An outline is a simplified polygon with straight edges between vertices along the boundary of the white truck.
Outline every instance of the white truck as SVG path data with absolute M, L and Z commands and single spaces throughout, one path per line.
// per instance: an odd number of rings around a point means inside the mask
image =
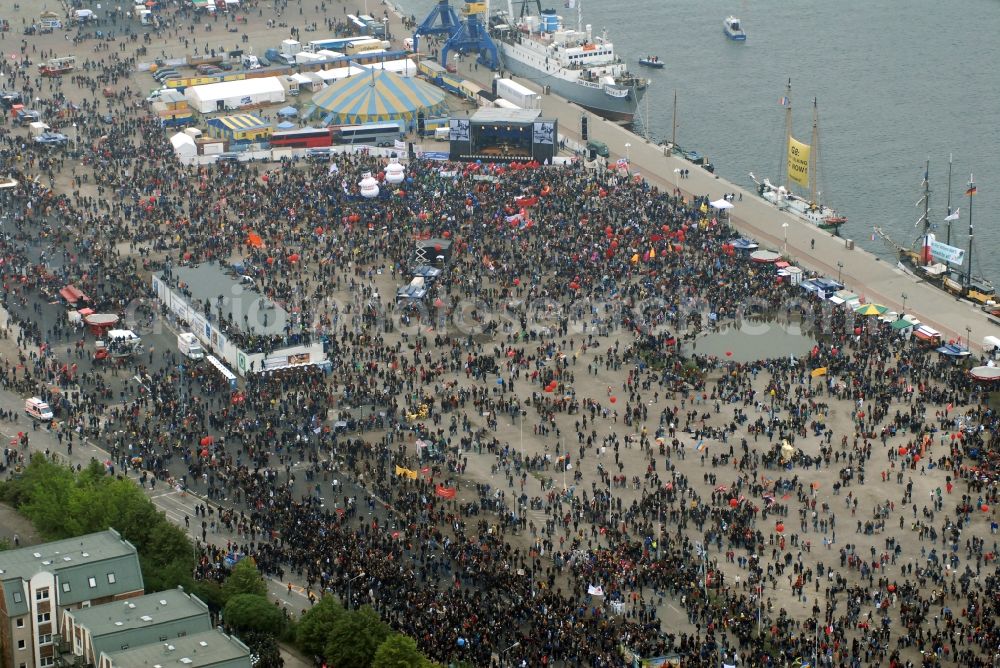
M 199 360 L 203 359 L 205 355 L 204 350 L 198 340 L 193 333 L 187 332 L 177 334 L 177 344 L 179 352 L 186 357 L 193 360 Z
M 505 99 L 523 109 L 536 109 L 540 108 L 540 95 L 520 84 L 509 79 L 499 78 L 495 80 L 496 88 L 496 93 L 500 98 Z
M 97 343 L 99 344 L 103 343 L 105 348 L 112 357 L 118 358 L 132 356 L 130 355 L 141 353 L 143 350 L 141 338 L 131 330 L 111 329 L 106 334 L 105 341 Z

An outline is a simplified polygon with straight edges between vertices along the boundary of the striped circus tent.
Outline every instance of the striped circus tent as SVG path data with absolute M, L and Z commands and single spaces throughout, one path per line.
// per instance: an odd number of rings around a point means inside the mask
M 313 96 L 314 111 L 322 118 L 324 125 L 339 125 L 394 121 L 415 122 L 419 111 L 423 111 L 426 117 L 446 115 L 448 110 L 444 91 L 422 81 L 412 78 L 404 78 L 392 72 L 377 69 L 363 75 L 352 76 L 333 83 Z

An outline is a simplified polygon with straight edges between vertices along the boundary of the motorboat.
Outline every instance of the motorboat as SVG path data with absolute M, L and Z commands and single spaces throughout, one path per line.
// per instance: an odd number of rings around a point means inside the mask
M 658 69 L 662 69 L 664 65 L 663 61 L 660 60 L 658 56 L 653 56 L 651 55 L 644 58 L 640 58 L 638 62 L 641 66 Z
M 728 16 L 724 21 L 724 32 L 728 39 L 735 41 L 746 41 L 747 37 L 746 33 L 742 28 L 740 19 L 733 16 Z

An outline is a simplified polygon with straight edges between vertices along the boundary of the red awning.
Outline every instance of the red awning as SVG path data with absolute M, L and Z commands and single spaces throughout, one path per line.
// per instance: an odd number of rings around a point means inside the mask
M 74 304 L 80 301 L 89 301 L 87 295 L 73 285 L 67 285 L 58 292 L 69 303 Z
M 936 337 L 920 329 L 916 329 L 914 332 L 914 336 L 919 339 L 925 341 L 933 341 Z

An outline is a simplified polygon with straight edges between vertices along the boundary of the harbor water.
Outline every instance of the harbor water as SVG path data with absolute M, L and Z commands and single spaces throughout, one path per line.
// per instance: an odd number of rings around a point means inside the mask
M 953 154 L 952 208 L 961 207 L 961 220 L 952 227 L 952 245 L 966 247 L 969 198 L 963 195 L 971 172 L 979 189 L 973 200 L 976 245 L 974 270 L 1000 285 L 1000 255 L 992 251 L 1000 245 L 1000 139 L 1000 87 L 993 64 L 1000 61 L 1000 44 L 985 26 L 1000 26 L 1000 4 L 993 0 L 971 0 L 960 7 L 931 0 L 917 0 L 901 5 L 848 0 L 833 3 L 817 0 L 710 3 L 675 0 L 582 0 L 583 21 L 599 34 L 605 27 L 619 54 L 652 82 L 635 131 L 658 141 L 671 140 L 673 91 L 678 95 L 677 144 L 700 152 L 716 165 L 719 176 L 750 189 L 749 172 L 776 180 L 783 159 L 784 113 L 779 102 L 791 77 L 795 137 L 810 142 L 812 97 L 818 98 L 820 117 L 820 188 L 823 200 L 850 219 L 840 233 L 888 260 L 895 255 L 880 239 L 872 240 L 873 226 L 880 226 L 899 243 L 909 246 L 920 232 L 915 228 L 925 160 L 930 157 L 931 220 L 939 224 L 938 238 L 945 241 L 948 159 Z M 730 42 L 723 34 L 722 21 L 730 13 L 741 18 L 749 39 L 743 43 Z M 435 4 L 433 0 L 395 0 L 420 21 Z M 638 58 L 655 54 L 667 63 L 662 71 L 638 67 Z M 576 11 L 545 1 L 542 8 L 555 6 L 568 24 L 576 26 Z

